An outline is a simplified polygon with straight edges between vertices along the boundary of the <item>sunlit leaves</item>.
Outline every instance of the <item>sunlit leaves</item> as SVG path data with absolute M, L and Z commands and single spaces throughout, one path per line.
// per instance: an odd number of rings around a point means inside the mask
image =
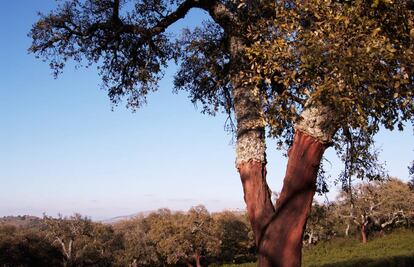
M 409 41 L 413 21 L 413 11 L 409 10 L 405 1 L 389 2 L 374 9 L 364 1 L 354 1 L 347 3 L 332 1 L 316 1 L 303 2 L 299 1 L 281 1 L 276 8 L 276 16 L 273 22 L 265 20 L 251 28 L 250 36 L 255 45 L 247 51 L 249 58 L 253 60 L 252 67 L 255 71 L 249 74 L 259 82 L 262 76 L 275 80 L 284 87 L 283 93 L 270 91 L 269 95 L 270 126 L 277 129 L 272 132 L 278 137 L 282 133 L 279 129 L 284 126 L 281 121 L 296 119 L 305 100 L 311 97 L 334 106 L 344 125 L 354 128 L 366 128 L 373 123 L 382 123 L 386 128 L 403 127 L 402 122 L 413 116 L 413 82 L 414 64 L 413 43 Z

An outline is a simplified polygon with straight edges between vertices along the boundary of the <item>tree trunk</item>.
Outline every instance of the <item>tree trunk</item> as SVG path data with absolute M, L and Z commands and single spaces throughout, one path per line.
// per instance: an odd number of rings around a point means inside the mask
M 283 187 L 279 198 L 276 205 L 276 212 L 268 226 L 264 230 L 265 232 L 259 244 L 259 267 L 268 266 L 299 267 L 301 264 L 301 256 L 302 240 L 306 222 L 310 212 L 313 198 L 316 188 L 316 181 L 318 169 L 326 146 L 317 139 L 299 131 L 296 132 L 293 144 L 288 154 L 289 156 L 288 164 Z M 260 265 L 263 261 L 268 265 Z
M 242 180 L 245 202 L 259 252 L 258 265 L 262 267 L 273 267 L 277 266 L 290 267 L 301 266 L 301 252 L 303 232 L 316 188 L 316 181 L 317 173 L 326 144 L 330 142 L 337 129 L 332 113 L 332 108 L 318 103 L 315 107 L 312 99 L 308 100 L 301 114 L 301 118 L 295 125 L 296 130 L 295 139 L 289 153 L 289 159 L 283 188 L 275 210 L 271 202 L 271 195 L 266 180 L 265 128 L 264 109 L 264 97 L 262 91 L 256 86 L 242 80 L 244 51 L 246 45 L 243 40 L 235 36 L 230 37 L 230 61 L 232 90 L 235 115 L 237 123 L 236 165 Z
M 348 237 L 349 236 L 350 224 L 351 223 L 347 223 L 347 225 L 345 231 L 345 236 Z
M 231 66 L 232 72 L 231 77 L 234 108 L 237 125 L 236 160 L 236 167 L 240 173 L 248 215 L 254 234 L 257 247 L 264 229 L 270 220 L 274 213 L 274 208 L 271 201 L 271 192 L 268 187 L 266 180 L 266 167 L 265 120 L 263 116 L 263 96 L 260 88 L 253 84 L 247 84 L 242 80 L 243 66 L 247 66 L 241 62 L 243 62 L 244 51 L 245 45 L 242 39 L 232 36 L 230 39 L 231 61 Z M 272 266 L 266 264 L 259 259 L 260 266 Z
M 128 265 L 131 267 L 138 267 L 137 259 L 133 259 L 132 263 Z
M 201 258 L 199 254 L 197 252 L 194 257 L 196 262 L 196 267 L 202 267 L 201 264 L 200 260 Z
M 312 229 L 309 235 L 308 244 L 308 245 L 312 245 L 313 235 L 313 229 Z
M 361 226 L 361 235 L 362 243 L 365 243 L 363 244 L 367 243 L 367 237 L 366 226 L 364 222 Z
M 256 245 L 258 245 L 262 231 L 271 219 L 274 212 L 274 208 L 271 201 L 271 195 L 266 180 L 266 169 L 264 163 L 252 160 L 241 164 L 238 167 L 243 186 L 244 195 L 245 203 L 246 201 L 248 215 L 250 220 L 255 237 Z

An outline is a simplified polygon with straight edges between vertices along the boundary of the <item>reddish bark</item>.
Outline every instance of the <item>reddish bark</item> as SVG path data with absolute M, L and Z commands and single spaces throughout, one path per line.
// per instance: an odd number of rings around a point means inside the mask
M 251 161 L 242 163 L 238 167 L 243 186 L 245 200 L 249 217 L 255 237 L 256 244 L 259 250 L 258 267 L 299 267 L 301 263 L 301 257 L 302 239 L 307 219 L 309 215 L 314 194 L 315 194 L 317 173 L 326 146 L 314 138 L 297 130 L 291 150 L 289 152 L 289 158 L 283 187 L 275 209 L 272 204 L 270 192 L 266 180 L 266 171 L 265 164 L 258 161 Z
M 244 197 L 247 207 L 248 214 L 256 240 L 256 244 L 258 244 L 262 231 L 271 219 L 274 212 L 274 208 L 271 199 L 271 194 L 266 181 L 266 171 L 265 164 L 260 162 L 251 160 L 251 161 L 240 164 L 238 168 L 243 186 L 244 193 Z
M 202 267 L 201 264 L 200 260 L 201 258 L 199 254 L 196 254 L 195 257 L 196 263 L 196 267 Z
M 264 233 L 259 242 L 259 267 L 268 266 L 299 267 L 301 264 L 301 258 L 302 238 L 307 219 L 310 212 L 312 202 L 316 187 L 316 181 L 319 165 L 326 146 L 316 139 L 297 130 L 294 141 L 289 153 L 289 158 L 283 187 L 279 198 L 276 205 L 276 210 L 270 223 L 267 218 L 263 222 L 269 222 L 267 226 L 261 229 Z
M 367 225 L 363 224 L 361 226 L 361 233 L 362 243 L 365 243 L 363 244 L 367 243 L 367 237 L 366 226 Z
M 251 160 L 251 161 L 239 164 L 238 168 L 243 186 L 244 197 L 247 207 L 248 216 L 254 233 L 256 244 L 258 246 L 264 229 L 271 219 L 274 213 L 274 208 L 271 199 L 271 194 L 266 181 L 266 170 L 265 163 Z M 265 259 L 259 259 L 259 266 L 271 266 L 269 262 Z

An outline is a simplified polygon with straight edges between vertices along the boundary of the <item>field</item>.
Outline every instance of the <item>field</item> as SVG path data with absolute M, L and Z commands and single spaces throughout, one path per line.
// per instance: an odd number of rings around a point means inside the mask
M 327 267 L 331 266 L 344 267 L 358 266 L 371 267 L 398 267 L 409 267 L 414 266 L 414 231 L 402 230 L 369 241 L 366 245 L 355 240 L 345 239 L 337 239 L 333 241 L 321 243 L 311 248 L 304 248 L 303 253 L 303 262 L 302 266 L 307 267 Z M 248 263 L 239 265 L 223 265 L 223 267 L 256 267 L 255 263 Z

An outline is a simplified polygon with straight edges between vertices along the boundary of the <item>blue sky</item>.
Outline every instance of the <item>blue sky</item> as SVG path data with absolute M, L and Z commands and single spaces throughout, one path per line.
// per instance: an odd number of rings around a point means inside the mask
M 100 80 L 95 69 L 75 69 L 69 65 L 57 80 L 53 79 L 47 64 L 27 53 L 31 40 L 26 36 L 37 17 L 36 12 L 52 9 L 56 2 L 46 0 L 36 1 L 0 1 L 0 126 L 0 216 L 24 214 L 41 215 L 45 213 L 54 216 L 60 213 L 68 216 L 76 211 L 96 219 L 101 219 L 164 207 L 186 210 L 193 205 L 205 204 L 208 209 L 215 211 L 225 209 L 244 209 L 244 205 L 240 180 L 234 166 L 234 147 L 231 143 L 232 137 L 224 131 L 225 116 L 211 117 L 201 114 L 184 93 L 172 94 L 172 76 L 176 68 L 171 65 L 160 85 L 160 90 L 149 96 L 147 105 L 133 114 L 121 104 L 113 110 L 105 92 L 99 89 Z M 411 127 L 403 133 L 383 131 L 378 135 L 377 141 L 390 174 L 408 180 L 407 166 L 414 157 Z M 273 191 L 280 191 L 286 162 L 271 139 L 268 143 L 268 181 Z M 334 178 L 342 167 L 330 148 L 325 155 L 333 164 L 326 166 Z M 194 11 L 176 27 L 196 25 L 205 14 Z

